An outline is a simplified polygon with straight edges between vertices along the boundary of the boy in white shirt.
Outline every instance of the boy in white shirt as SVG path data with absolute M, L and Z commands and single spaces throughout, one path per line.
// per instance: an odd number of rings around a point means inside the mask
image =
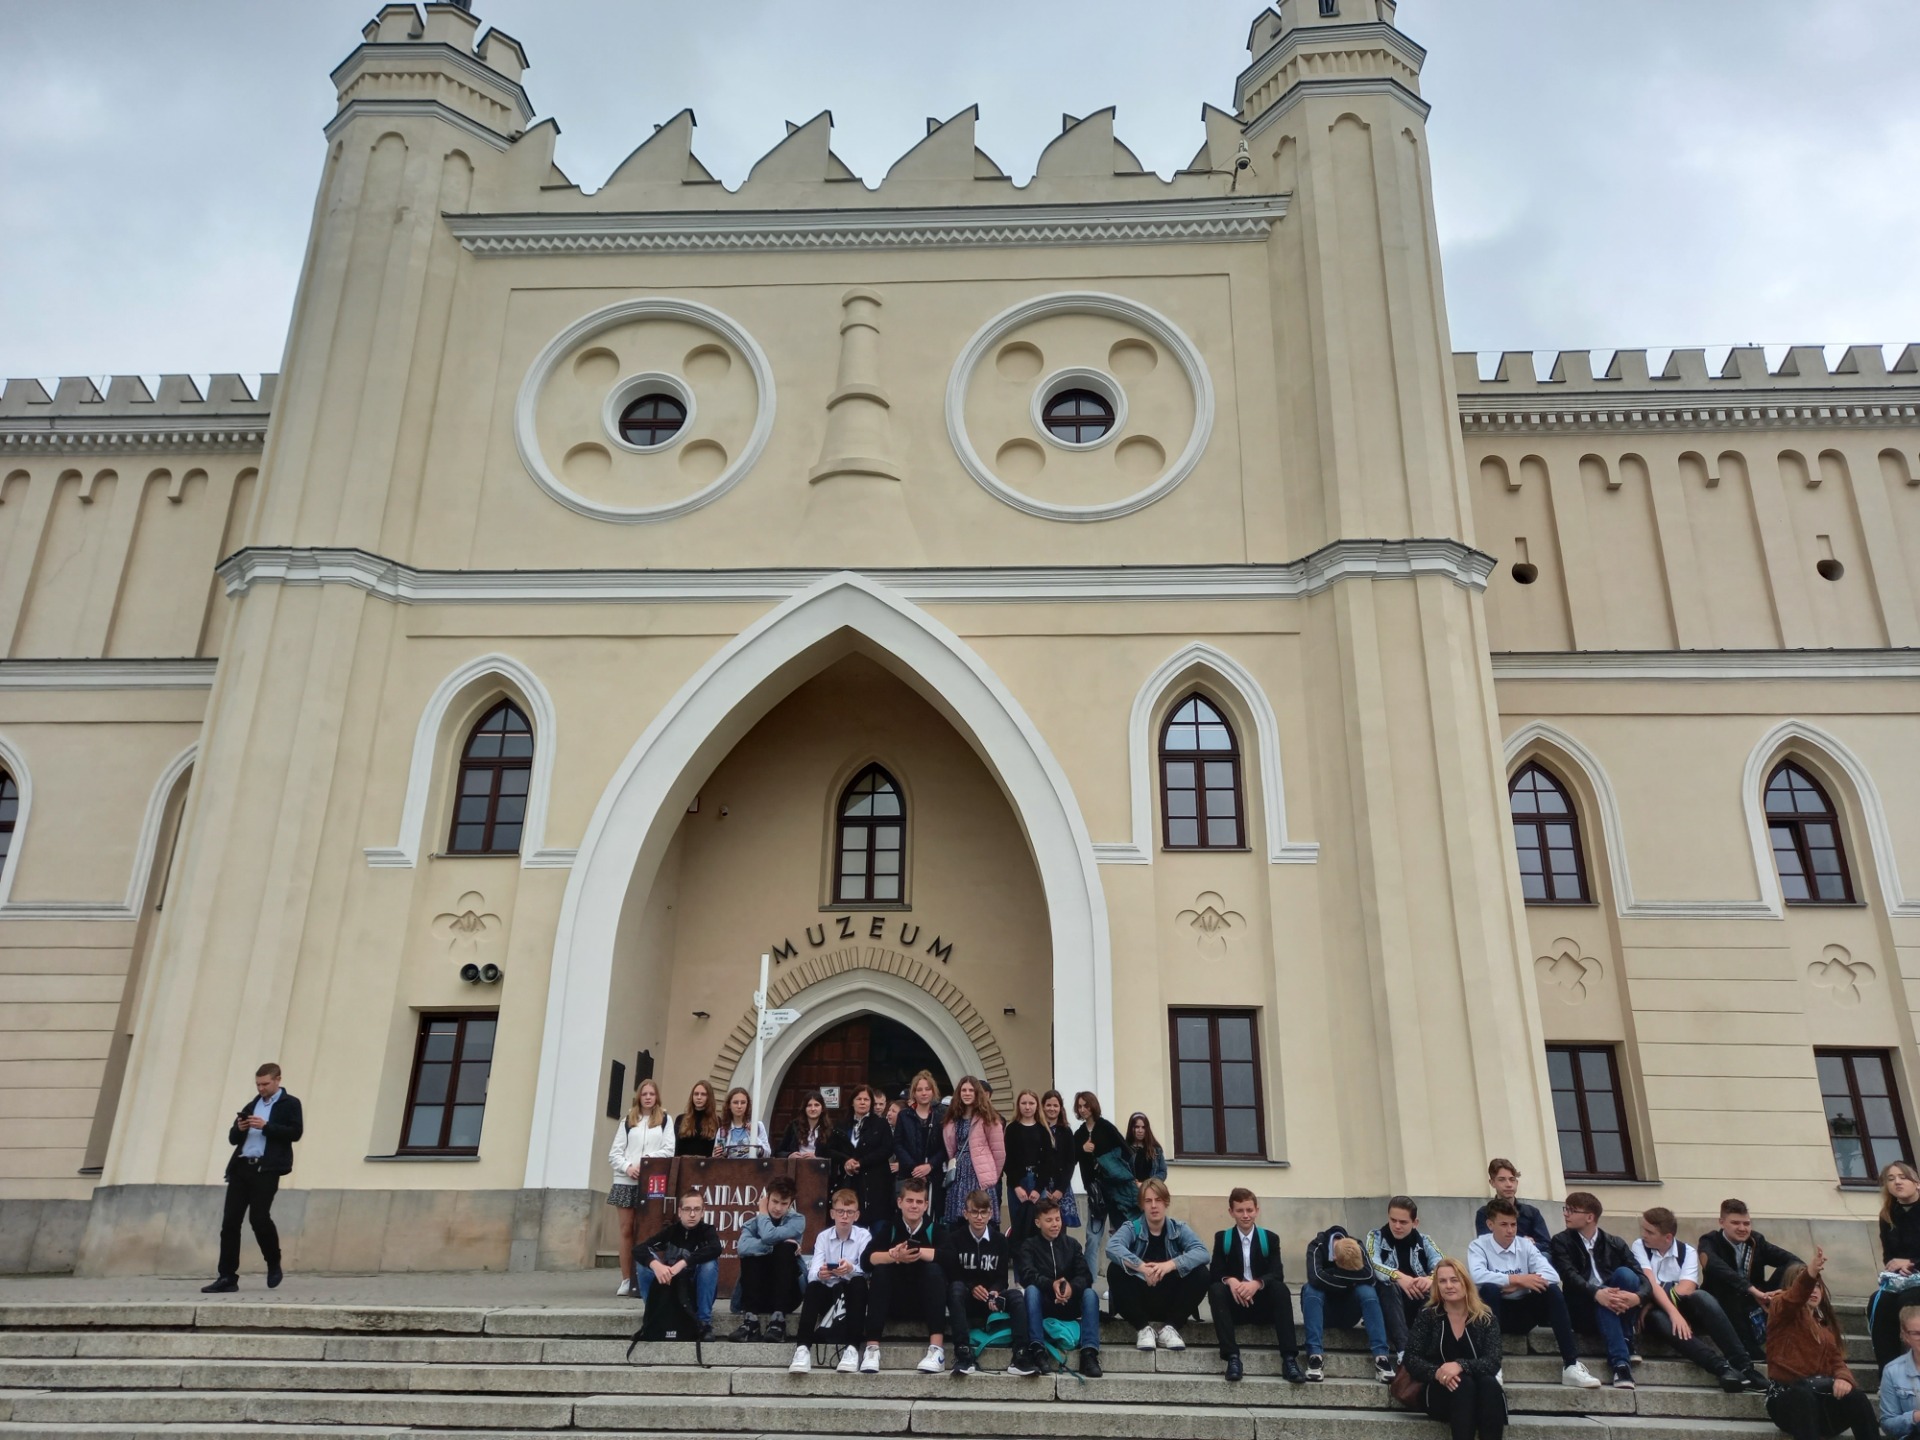
M 1468 1251 L 1468 1267 L 1481 1297 L 1493 1313 L 1504 1335 L 1524 1335 L 1543 1321 L 1553 1328 L 1563 1364 L 1562 1385 L 1574 1388 L 1601 1388 L 1602 1382 L 1588 1371 L 1578 1357 L 1576 1338 L 1556 1268 L 1532 1240 L 1518 1235 L 1519 1211 L 1515 1201 L 1498 1196 L 1484 1208 L 1489 1232 L 1473 1239 Z
M 845 1346 L 836 1369 L 841 1373 L 856 1374 L 861 1357 L 852 1342 L 858 1339 L 864 1325 L 868 1282 L 860 1262 L 871 1240 L 870 1233 L 856 1224 L 860 1211 L 859 1197 L 851 1190 L 836 1190 L 831 1200 L 832 1225 L 819 1232 L 807 1266 L 808 1283 L 803 1301 L 790 1373 L 809 1374 L 812 1368 L 810 1346 L 817 1341 Z
M 1747 1390 L 1764 1393 L 1768 1384 L 1758 1373 L 1725 1312 L 1712 1296 L 1699 1289 L 1700 1271 L 1698 1252 L 1677 1239 L 1677 1221 L 1671 1210 L 1659 1206 L 1642 1213 L 1639 1237 L 1631 1247 L 1633 1256 L 1652 1286 L 1652 1305 L 1645 1310 L 1642 1327 L 1668 1340 L 1677 1351 L 1705 1371 L 1716 1376 L 1723 1390 L 1732 1395 Z M 1710 1347 L 1694 1331 L 1703 1329 L 1714 1343 Z

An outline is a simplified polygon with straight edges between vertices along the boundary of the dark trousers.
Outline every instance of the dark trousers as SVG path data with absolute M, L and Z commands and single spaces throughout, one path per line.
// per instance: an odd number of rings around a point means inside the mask
M 747 1315 L 786 1314 L 798 1309 L 802 1301 L 797 1242 L 781 1240 L 766 1255 L 743 1255 L 739 1257 L 739 1288 L 737 1310 Z
M 984 1325 L 992 1313 L 990 1303 L 972 1297 L 973 1282 L 953 1281 L 947 1289 L 950 1320 L 949 1336 L 956 1347 L 971 1348 L 972 1329 Z M 1027 1347 L 1030 1341 L 1028 1312 L 1023 1287 L 1013 1286 L 1002 1293 L 1002 1308 L 1009 1317 L 1012 1345 L 1016 1355 Z
M 1766 1329 L 1765 1311 L 1754 1300 L 1745 1287 L 1736 1281 L 1711 1279 L 1703 1281 L 1700 1288 L 1708 1293 L 1720 1305 L 1751 1354 L 1756 1355 L 1764 1352 Z
M 1387 1281 L 1376 1284 L 1391 1351 L 1398 1355 L 1406 1350 L 1412 1319 L 1426 1303 L 1425 1297 L 1407 1295 L 1395 1282 Z
M 1507 1419 L 1502 1386 L 1498 1381 L 1462 1372 L 1459 1386 L 1451 1391 L 1438 1382 L 1430 1382 L 1425 1388 L 1425 1408 L 1428 1418 L 1450 1424 L 1452 1440 L 1501 1440 Z
M 1497 1285 L 1481 1285 L 1478 1293 L 1493 1312 L 1505 1335 L 1523 1335 L 1541 1324 L 1550 1325 L 1555 1335 L 1563 1366 L 1571 1366 L 1578 1359 L 1578 1348 L 1565 1297 L 1559 1285 L 1551 1284 L 1539 1291 L 1518 1291 L 1505 1295 Z
M 230 1166 L 219 1245 L 218 1274 L 223 1277 L 237 1277 L 240 1257 L 240 1229 L 243 1217 L 248 1218 L 268 1270 L 278 1270 L 281 1265 L 281 1251 L 278 1234 L 270 1213 L 281 1177 L 276 1174 L 262 1174 L 258 1166 L 236 1158 Z
M 1205 1267 L 1198 1267 L 1185 1275 L 1174 1274 L 1152 1286 L 1115 1263 L 1108 1270 L 1110 1306 L 1136 1329 L 1150 1325 L 1178 1325 L 1193 1318 L 1208 1292 L 1210 1273 Z
M 1778 1428 L 1796 1440 L 1827 1440 L 1851 1430 L 1856 1440 L 1875 1440 L 1881 1433 L 1875 1408 L 1863 1391 L 1856 1387 L 1843 1399 L 1817 1393 L 1803 1381 L 1772 1392 L 1767 1402 L 1767 1412 Z
M 930 1335 L 945 1332 L 947 1297 L 944 1273 L 936 1261 L 924 1260 L 901 1265 L 875 1265 L 867 1313 L 866 1340 L 880 1341 L 890 1320 L 912 1317 L 923 1321 Z
M 808 1285 L 805 1291 L 797 1331 L 798 1343 L 840 1346 L 854 1344 L 862 1335 L 868 1310 L 868 1283 L 865 1277 L 855 1277 L 832 1286 L 817 1281 Z
M 1876 1363 L 1883 1368 L 1906 1350 L 1900 1336 L 1900 1314 L 1904 1309 L 1920 1304 L 1920 1287 L 1902 1292 L 1877 1291 L 1869 1302 L 1870 1333 Z
M 1250 1305 L 1242 1305 L 1235 1301 L 1225 1282 L 1214 1282 L 1208 1290 L 1209 1309 L 1218 1335 L 1220 1356 L 1225 1359 L 1239 1354 L 1236 1326 L 1240 1324 L 1265 1324 L 1273 1326 L 1277 1333 L 1279 1349 L 1284 1356 L 1296 1356 L 1299 1350 L 1290 1289 L 1283 1283 L 1269 1283 L 1255 1295 Z
M 1751 1367 L 1749 1352 L 1737 1334 L 1734 1326 L 1718 1303 L 1704 1291 L 1697 1290 L 1684 1297 L 1674 1297 L 1675 1304 L 1694 1332 L 1692 1339 L 1683 1342 L 1674 1338 L 1670 1318 L 1656 1300 L 1648 1305 L 1642 1329 L 1660 1336 L 1679 1353 L 1705 1371 L 1718 1375 L 1729 1367 L 1736 1372 L 1743 1372 Z

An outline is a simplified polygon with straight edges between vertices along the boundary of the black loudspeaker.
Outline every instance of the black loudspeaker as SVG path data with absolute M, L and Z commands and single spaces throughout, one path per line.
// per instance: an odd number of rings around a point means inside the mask
M 626 1067 L 620 1060 L 613 1060 L 611 1064 L 606 1114 L 608 1118 L 619 1119 L 624 1112 L 623 1100 L 625 1095 Z
M 634 1083 L 636 1087 L 642 1082 L 654 1077 L 654 1059 L 650 1050 L 642 1050 L 637 1053 L 634 1069 Z

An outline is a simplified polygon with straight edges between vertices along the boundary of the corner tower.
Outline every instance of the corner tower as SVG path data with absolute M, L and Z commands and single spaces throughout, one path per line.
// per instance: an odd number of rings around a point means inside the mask
M 1483 1156 L 1507 1153 L 1553 1188 L 1560 1182 L 1538 1014 L 1508 823 L 1482 591 L 1415 567 L 1412 584 L 1353 574 L 1310 602 L 1315 722 L 1330 762 L 1315 779 L 1319 812 L 1343 816 L 1348 843 L 1327 854 L 1339 877 L 1325 899 L 1329 932 L 1360 935 L 1335 1024 L 1353 1027 L 1355 1073 L 1344 1075 L 1341 1133 L 1357 1137 L 1348 1170 L 1389 1190 L 1458 1195 L 1476 1193 Z M 1256 18 L 1235 99 L 1252 163 L 1267 186 L 1293 198 L 1269 241 L 1288 531 L 1300 553 L 1343 540 L 1473 540 L 1448 336 L 1420 74 L 1426 52 L 1399 30 L 1393 0 L 1286 0 Z

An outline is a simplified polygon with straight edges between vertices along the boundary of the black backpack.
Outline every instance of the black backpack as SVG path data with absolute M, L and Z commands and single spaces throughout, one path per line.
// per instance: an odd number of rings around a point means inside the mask
M 668 1286 L 656 1282 L 650 1287 L 641 1324 L 630 1341 L 625 1358 L 630 1361 L 634 1350 L 640 1342 L 691 1341 L 694 1345 L 696 1363 L 704 1368 L 695 1294 L 695 1269 L 689 1266 Z M 655 1249 L 653 1257 L 670 1266 L 687 1257 L 685 1251 L 674 1245 Z M 642 1263 L 637 1251 L 635 1259 L 636 1268 Z

